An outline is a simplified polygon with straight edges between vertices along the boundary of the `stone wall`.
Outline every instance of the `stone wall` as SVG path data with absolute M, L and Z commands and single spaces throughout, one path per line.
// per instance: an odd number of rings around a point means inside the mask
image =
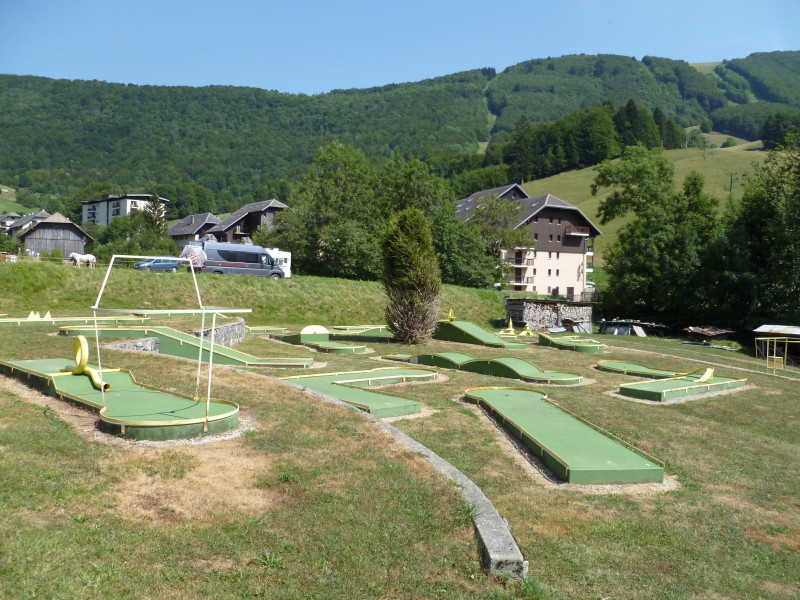
M 592 305 L 588 303 L 578 303 L 548 300 L 540 300 L 524 298 L 514 298 L 506 297 L 506 319 L 511 319 L 515 323 L 526 323 L 530 329 L 535 330 L 542 327 L 546 328 L 561 327 L 564 318 L 580 321 L 592 319 Z
M 214 338 L 214 343 L 230 347 L 234 346 L 245 339 L 246 332 L 246 328 L 244 319 L 237 317 L 234 322 L 216 326 L 216 332 Z M 210 341 L 211 335 L 211 328 L 209 327 L 204 330 L 203 338 Z M 201 338 L 201 331 L 192 331 L 191 334 Z
M 152 338 L 145 338 L 105 345 L 105 347 L 135 351 L 146 352 L 152 352 L 157 353 L 159 346 L 159 338 L 156 337 Z

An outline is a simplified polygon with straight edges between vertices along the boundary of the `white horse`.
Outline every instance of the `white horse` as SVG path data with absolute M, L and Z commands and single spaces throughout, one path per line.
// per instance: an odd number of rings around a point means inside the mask
M 94 268 L 96 267 L 96 257 L 91 254 L 80 254 L 74 252 L 70 254 L 70 258 L 74 266 L 80 268 L 81 264 L 87 264 L 89 267 Z

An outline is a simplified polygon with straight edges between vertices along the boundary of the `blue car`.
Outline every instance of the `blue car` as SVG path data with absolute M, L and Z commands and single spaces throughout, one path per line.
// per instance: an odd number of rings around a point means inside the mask
M 180 264 L 179 258 L 173 257 L 154 257 L 149 259 L 137 262 L 133 265 L 135 269 L 150 271 L 170 271 L 174 273 L 178 271 Z

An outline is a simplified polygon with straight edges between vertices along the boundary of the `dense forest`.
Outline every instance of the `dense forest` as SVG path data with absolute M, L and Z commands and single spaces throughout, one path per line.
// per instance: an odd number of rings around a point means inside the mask
M 292 184 L 305 174 L 318 149 L 336 141 L 357 148 L 377 167 L 390 160 L 419 158 L 456 183 L 457 193 L 466 193 L 526 175 L 508 156 L 509 141 L 520 137 L 520 122 L 527 122 L 547 144 L 543 126 L 560 122 L 548 135 L 573 130 L 558 142 L 567 159 L 556 156 L 545 172 L 586 164 L 592 149 L 570 147 L 596 122 L 604 126 L 631 102 L 655 118 L 670 127 L 695 125 L 748 139 L 758 139 L 769 121 L 770 148 L 779 143 L 800 112 L 800 52 L 772 52 L 721 62 L 711 71 L 699 70 L 682 61 L 652 57 L 641 59 L 610 55 L 579 55 L 526 61 L 497 73 L 490 67 L 422 81 L 365 89 L 339 90 L 312 96 L 238 87 L 161 87 L 0 75 L 0 181 L 18 189 L 22 204 L 55 210 L 78 201 L 86 189 L 136 193 L 152 182 L 167 187 L 184 200 L 171 204 L 172 217 L 183 216 L 198 206 L 221 213 L 266 196 L 286 199 Z M 478 152 L 480 143 L 489 142 L 486 161 Z M 608 146 L 596 151 L 599 161 L 608 156 Z M 526 176 L 542 176 L 535 169 Z

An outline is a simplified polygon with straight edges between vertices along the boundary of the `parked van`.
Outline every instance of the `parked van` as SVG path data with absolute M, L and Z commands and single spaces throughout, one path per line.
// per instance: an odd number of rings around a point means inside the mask
M 280 267 L 283 270 L 285 278 L 291 278 L 291 252 L 282 251 L 277 248 L 267 248 L 266 251 L 273 259 L 275 265 Z
M 219 275 L 229 274 L 254 275 L 281 279 L 285 276 L 282 268 L 276 265 L 270 253 L 261 246 L 214 242 L 194 242 L 190 244 L 201 246 L 206 254 L 205 264 L 202 268 L 203 272 Z

